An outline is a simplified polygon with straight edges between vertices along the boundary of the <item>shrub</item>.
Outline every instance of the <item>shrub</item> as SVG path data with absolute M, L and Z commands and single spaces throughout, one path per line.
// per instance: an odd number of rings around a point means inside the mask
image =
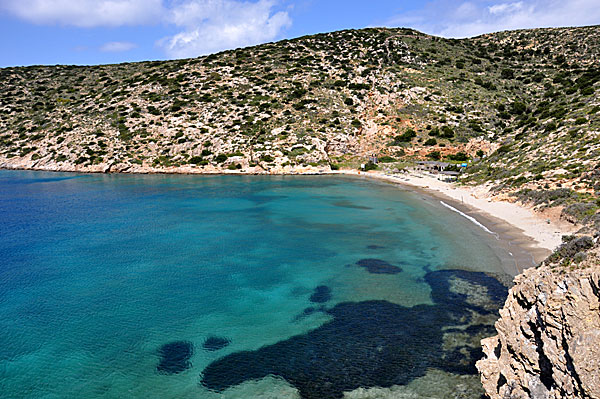
M 509 145 L 503 145 L 499 147 L 496 152 L 499 154 L 504 154 L 510 152 L 511 148 L 511 146 Z
M 438 161 L 441 159 L 441 155 L 439 151 L 433 151 L 429 153 L 428 152 L 427 157 L 433 160 Z
M 469 160 L 468 159 L 468 157 L 466 153 L 461 151 L 455 154 L 448 155 L 447 158 L 454 161 L 458 161 L 460 162 Z
M 434 138 L 429 138 L 429 139 L 425 141 L 424 145 L 427 146 L 433 146 L 437 144 L 437 140 Z
M 200 156 L 193 156 L 189 161 L 190 164 L 196 164 L 196 165 L 200 164 L 203 160 L 204 159 Z
M 512 69 L 506 68 L 501 70 L 501 77 L 504 79 L 513 79 L 514 77 L 514 73 Z
M 454 136 L 454 131 L 448 126 L 443 126 L 440 135 L 440 137 L 445 138 L 453 138 Z
M 563 237 L 565 242 L 548 258 L 551 261 L 556 262 L 562 260 L 569 260 L 573 258 L 578 254 L 593 247 L 594 243 L 593 239 L 589 236 L 585 236 L 577 238 L 573 236 Z
M 378 169 L 378 166 L 370 161 L 366 164 L 365 165 L 365 169 L 363 170 L 367 171 L 374 170 Z
M 215 160 L 217 163 L 221 163 L 225 162 L 228 158 L 229 157 L 225 154 L 219 154 L 215 159 Z
M 518 199 L 523 202 L 533 202 L 534 205 L 548 204 L 550 206 L 557 206 L 571 201 L 575 198 L 577 198 L 577 194 L 572 190 L 565 188 L 559 188 L 552 190 L 536 190 L 528 189 L 522 190 L 516 193 Z
M 511 104 L 511 113 L 515 115 L 520 115 L 526 112 L 527 108 L 525 104 L 524 103 L 519 101 L 516 101 Z
M 399 135 L 394 138 L 394 145 L 398 145 L 400 143 L 410 142 L 411 140 L 417 136 L 415 131 L 412 129 L 408 129 L 401 135 Z
M 597 204 L 593 202 L 587 203 L 576 203 L 569 205 L 563 209 L 561 213 L 561 217 L 568 221 L 572 223 L 577 223 L 588 217 L 593 215 L 598 208 Z

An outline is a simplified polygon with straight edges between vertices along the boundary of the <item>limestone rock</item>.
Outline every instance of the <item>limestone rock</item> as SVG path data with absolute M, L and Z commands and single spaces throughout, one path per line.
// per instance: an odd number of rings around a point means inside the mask
M 599 248 L 597 242 L 583 263 L 567 265 L 562 259 L 561 265 L 547 261 L 538 268 L 529 269 L 515 279 L 515 285 L 511 290 L 496 326 L 499 335 L 482 341 L 485 358 L 477 363 L 484 388 L 491 399 L 510 398 L 538 399 L 579 398 L 600 398 L 600 273 Z

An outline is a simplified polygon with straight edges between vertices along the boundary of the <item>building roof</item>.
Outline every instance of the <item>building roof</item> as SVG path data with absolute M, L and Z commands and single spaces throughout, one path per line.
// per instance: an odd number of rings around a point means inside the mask
M 446 167 L 450 165 L 450 164 L 446 162 L 434 161 L 418 161 L 417 164 L 422 165 L 428 165 L 435 166 Z

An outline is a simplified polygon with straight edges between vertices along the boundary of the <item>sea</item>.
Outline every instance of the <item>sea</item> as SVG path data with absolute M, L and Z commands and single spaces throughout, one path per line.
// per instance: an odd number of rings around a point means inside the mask
M 227 176 L 84 174 L 0 170 L 0 397 L 5 398 L 107 398 L 479 398 L 483 393 L 474 364 L 481 356 L 480 339 L 496 334 L 493 326 L 507 293 L 506 254 L 495 235 L 432 196 L 383 182 L 342 176 Z

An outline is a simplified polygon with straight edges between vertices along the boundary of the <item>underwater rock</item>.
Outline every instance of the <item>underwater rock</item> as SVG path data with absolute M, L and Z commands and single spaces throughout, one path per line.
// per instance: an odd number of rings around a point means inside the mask
M 157 367 L 157 372 L 164 374 L 176 374 L 182 372 L 191 367 L 190 359 L 193 354 L 193 344 L 188 341 L 177 341 L 165 344 L 159 349 L 160 361 Z
M 443 298 L 443 293 L 451 292 L 451 279 L 464 279 L 481 291 L 494 293 L 495 279 L 488 280 L 483 273 L 455 271 L 429 272 L 425 280 L 432 285 L 432 298 L 436 304 L 407 307 L 380 300 L 342 303 L 324 312 L 332 316 L 332 320 L 309 332 L 256 350 L 233 353 L 211 363 L 203 370 L 201 382 L 208 389 L 219 392 L 249 380 L 264 378 L 269 375 L 281 377 L 297 388 L 302 398 L 307 399 L 343 398 L 344 393 L 362 387 L 388 387 L 407 384 L 414 379 L 425 375 L 428 369 L 437 368 L 456 374 L 476 374 L 474 364 L 481 356 L 480 346 L 471 347 L 464 345 L 444 348 L 444 335 L 448 327 L 469 325 L 475 313 L 488 311 L 466 302 L 468 295 L 452 295 L 447 299 Z M 483 325 L 470 329 L 463 328 L 466 334 L 481 332 Z
M 368 244 L 367 249 L 374 250 L 378 249 L 382 249 L 386 248 L 384 246 L 376 245 L 369 245 Z
M 356 264 L 361 267 L 366 268 L 369 273 L 376 274 L 398 274 L 403 270 L 399 267 L 391 264 L 385 261 L 379 259 L 369 258 L 359 260 Z
M 323 285 L 316 287 L 316 288 L 310 298 L 310 301 L 314 303 L 323 303 L 328 302 L 331 298 L 331 289 L 324 285 Z
M 222 349 L 230 344 L 231 340 L 225 338 L 213 336 L 210 336 L 205 340 L 203 344 L 203 348 L 208 351 L 216 351 Z

